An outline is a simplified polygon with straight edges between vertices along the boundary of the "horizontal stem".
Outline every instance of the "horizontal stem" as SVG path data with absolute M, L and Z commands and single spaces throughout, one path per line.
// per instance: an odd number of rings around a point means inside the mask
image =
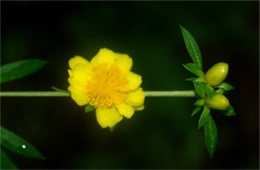
M 147 97 L 195 97 L 195 92 L 192 90 L 188 90 L 186 91 L 145 91 L 146 98 Z
M 4 92 L 0 92 L 0 97 L 66 97 L 70 96 L 69 92 L 47 91 L 11 91 L 8 91 Z M 186 91 L 145 91 L 146 98 L 147 97 L 193 97 L 195 96 L 195 92 L 193 90 L 190 90 Z
M 70 96 L 69 92 L 65 92 L 51 91 L 15 91 L 17 92 L 13 91 L 8 91 L 4 92 L 0 92 L 0 96 L 3 97 L 65 97 Z

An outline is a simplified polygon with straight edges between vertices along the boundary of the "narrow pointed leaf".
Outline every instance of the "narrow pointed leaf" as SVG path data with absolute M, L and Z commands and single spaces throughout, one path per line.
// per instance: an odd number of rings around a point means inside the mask
M 89 112 L 93 111 L 95 108 L 92 106 L 88 104 L 85 106 L 85 111 L 86 113 Z
M 197 101 L 193 104 L 196 106 L 203 106 L 205 104 L 205 100 L 203 99 L 200 99 L 196 100 Z
M 205 88 L 207 97 L 210 98 L 211 98 L 216 94 L 214 90 L 214 88 L 210 87 L 212 86 L 206 85 Z
M 205 78 L 199 77 L 189 77 L 191 78 L 187 78 L 186 81 L 192 81 L 197 83 L 201 83 L 205 82 L 204 79 Z
M 42 68 L 47 62 L 47 61 L 39 59 L 29 59 L 25 60 L 17 61 L 3 65 L 0 68 L 0 83 L 3 83 L 18 79 L 22 78 L 31 74 L 34 72 L 35 72 Z
M 54 86 L 51 87 L 51 88 L 56 91 L 58 92 L 71 93 L 69 91 L 59 88 L 58 88 Z
M 211 158 L 212 158 L 216 149 L 217 144 L 218 140 L 218 134 L 217 127 L 212 117 L 210 116 L 209 115 L 209 119 L 207 123 L 205 124 L 204 129 L 205 142 L 206 144 L 207 150 Z
M 225 91 L 222 89 L 218 89 L 217 88 L 216 93 L 220 94 L 224 94 Z
M 191 78 L 187 78 L 186 81 L 194 81 L 199 77 L 189 77 Z
M 194 63 L 197 64 L 202 70 L 202 59 L 200 50 L 195 40 L 189 31 L 184 28 L 185 27 L 180 26 L 182 33 L 185 43 L 187 49 Z
M 224 82 L 217 87 L 226 91 L 229 91 L 235 88 L 230 84 L 226 82 Z
M 0 169 L 17 169 L 16 165 L 14 163 L 2 149 L 0 151 L 1 158 Z
M 199 128 L 200 128 L 207 123 L 210 117 L 210 109 L 208 107 L 204 106 L 202 113 L 199 120 L 198 127 Z
M 230 104 L 227 109 L 228 110 L 224 111 L 224 114 L 227 116 L 235 116 L 236 114 L 234 109 L 232 105 Z
M 186 68 L 184 69 L 186 69 L 192 73 L 200 77 L 204 77 L 204 74 L 200 67 L 196 64 L 192 63 L 190 63 L 182 65 Z
M 193 116 L 198 113 L 201 109 L 203 107 L 198 107 L 200 106 L 196 107 L 195 108 L 193 111 L 191 116 Z
M 1 145 L 7 149 L 12 151 L 23 156 L 31 158 L 40 159 L 44 159 L 44 157 L 33 145 L 29 143 L 24 139 L 18 136 L 12 132 L 2 127 L 0 127 L 1 131 Z
M 196 94 L 202 98 L 205 98 L 206 95 L 205 90 L 205 84 L 200 82 L 193 82 Z

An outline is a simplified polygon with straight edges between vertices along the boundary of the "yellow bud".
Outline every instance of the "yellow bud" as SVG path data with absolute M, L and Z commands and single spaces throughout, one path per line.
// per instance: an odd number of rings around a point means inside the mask
M 205 76 L 205 79 L 208 84 L 212 86 L 216 86 L 222 83 L 223 81 L 226 77 L 228 73 L 228 69 L 229 67 L 227 63 L 221 62 L 219 63 L 218 63 L 212 66 L 207 72 Z
M 211 98 L 206 99 L 206 104 L 209 108 L 219 110 L 226 110 L 229 105 L 229 101 L 224 95 L 220 94 L 217 94 Z

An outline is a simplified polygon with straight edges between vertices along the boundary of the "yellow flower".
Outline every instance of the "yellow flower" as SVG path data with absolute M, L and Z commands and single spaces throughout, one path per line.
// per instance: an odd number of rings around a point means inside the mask
M 71 93 L 71 97 L 78 105 L 82 106 L 88 104 L 96 108 L 96 117 L 98 122 L 102 128 L 110 127 L 111 128 L 121 121 L 123 117 L 131 118 L 136 110 L 144 110 L 144 101 L 145 95 L 142 88 L 140 86 L 142 82 L 142 78 L 141 76 L 130 71 L 132 67 L 132 59 L 126 54 L 116 53 L 106 48 L 102 48 L 90 61 L 80 56 L 75 56 L 69 60 L 69 65 L 70 69 L 68 70 L 69 76 L 68 80 L 71 85 L 67 88 Z

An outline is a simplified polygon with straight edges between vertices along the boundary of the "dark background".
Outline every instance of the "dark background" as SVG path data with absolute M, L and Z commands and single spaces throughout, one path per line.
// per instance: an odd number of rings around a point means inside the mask
M 205 71 L 219 61 L 229 62 L 230 71 L 226 81 L 235 86 L 234 90 L 227 95 L 237 113 L 237 117 L 226 117 L 218 112 L 211 112 L 219 129 L 219 142 L 213 159 L 209 158 L 204 142 L 203 130 L 197 130 L 198 116 L 190 117 L 193 107 L 194 98 L 146 98 L 144 111 L 136 112 L 132 119 L 121 121 L 113 132 L 101 128 L 96 121 L 94 112 L 84 114 L 84 108 L 77 106 L 75 102 L 69 98 L 1 98 L 1 124 L 27 140 L 34 145 L 48 158 L 43 161 L 29 159 L 7 152 L 19 168 L 174 168 L 259 168 L 259 26 L 259 2 L 253 2 L 1 2 L 1 32 L 2 36 L 1 51 L 1 63 L 5 64 L 13 61 L 31 58 L 38 58 L 48 60 L 48 65 L 38 72 L 23 79 L 1 85 L 2 91 L 33 91 L 50 90 L 51 85 L 66 89 L 68 85 L 67 63 L 70 58 L 76 55 L 82 55 L 89 59 L 95 55 L 100 48 L 106 47 L 118 52 L 129 54 L 133 58 L 134 64 L 133 71 L 142 75 L 143 79 L 142 87 L 146 90 L 189 90 L 193 88 L 190 82 L 184 80 L 192 75 L 184 69 L 182 64 L 192 62 L 187 52 L 178 24 L 182 25 L 191 32 L 199 44 L 202 54 Z

